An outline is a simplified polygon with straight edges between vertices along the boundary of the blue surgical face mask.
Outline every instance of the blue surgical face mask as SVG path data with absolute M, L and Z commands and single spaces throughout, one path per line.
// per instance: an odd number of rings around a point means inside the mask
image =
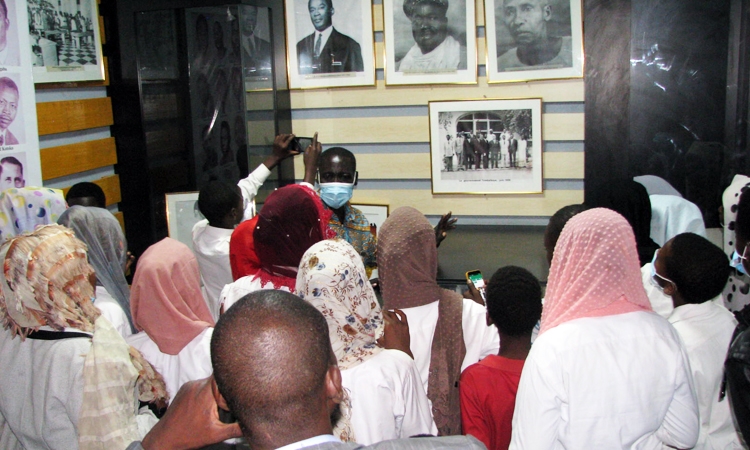
M 329 183 L 320 183 L 320 196 L 322 201 L 332 209 L 338 209 L 345 205 L 352 197 L 354 184 L 352 183 L 344 183 L 333 182 Z
M 730 261 L 731 266 L 735 268 L 736 270 L 742 274 L 747 274 L 747 272 L 743 264 L 743 260 L 741 256 L 741 255 L 738 254 L 736 250 L 735 250 L 732 255 L 731 262 Z

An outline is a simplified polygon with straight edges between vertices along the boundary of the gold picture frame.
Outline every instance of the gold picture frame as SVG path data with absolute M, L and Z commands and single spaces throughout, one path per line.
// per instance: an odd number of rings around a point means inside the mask
M 475 0 L 451 0 L 443 11 L 436 4 L 427 2 L 419 4 L 413 0 L 383 0 L 383 12 L 385 59 L 385 85 L 454 84 L 477 84 L 478 80 Z M 423 39 L 417 39 L 418 27 L 430 30 Z M 441 42 L 435 42 L 442 37 Z
M 542 117 L 542 98 L 528 98 L 524 99 L 494 99 L 439 101 L 429 102 L 430 141 L 432 194 L 539 194 L 543 192 Z
M 333 8 L 328 8 L 326 0 L 284 0 L 287 43 L 287 71 L 290 89 L 301 89 L 376 86 L 375 68 L 375 53 L 372 5 L 370 0 L 331 0 Z M 319 36 L 321 40 L 320 46 L 316 45 Z

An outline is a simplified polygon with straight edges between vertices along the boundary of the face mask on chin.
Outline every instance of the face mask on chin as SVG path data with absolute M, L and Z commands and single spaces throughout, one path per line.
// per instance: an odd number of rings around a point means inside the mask
M 354 184 L 352 183 L 343 183 L 333 182 L 331 183 L 324 183 L 320 184 L 320 196 L 322 201 L 328 206 L 333 209 L 338 209 L 345 205 L 352 197 Z

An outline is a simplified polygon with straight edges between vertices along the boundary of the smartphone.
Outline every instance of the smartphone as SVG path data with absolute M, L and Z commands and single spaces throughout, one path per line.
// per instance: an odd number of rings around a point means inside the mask
M 302 153 L 313 143 L 313 138 L 309 137 L 304 137 L 296 136 L 292 142 L 292 149 L 298 152 Z
M 481 271 L 477 270 L 472 270 L 467 272 L 466 273 L 466 278 L 468 282 L 471 282 L 480 293 L 484 302 L 486 307 L 486 302 L 485 285 L 483 277 Z

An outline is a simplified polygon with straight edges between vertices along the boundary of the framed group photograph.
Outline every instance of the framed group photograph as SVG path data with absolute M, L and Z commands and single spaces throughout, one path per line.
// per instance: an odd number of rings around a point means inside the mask
M 383 0 L 385 57 L 385 82 L 389 85 L 440 84 L 477 84 L 477 54 L 475 8 L 475 0 L 443 0 L 426 2 L 417 0 Z
M 583 76 L 582 0 L 485 0 L 485 25 L 487 49 L 487 59 L 486 66 L 488 82 L 493 83 L 550 79 L 579 78 Z
M 287 60 L 290 88 L 294 89 L 362 86 L 375 86 L 375 63 L 372 6 L 370 0 L 285 0 L 285 12 L 287 40 Z
M 538 98 L 520 99 L 469 100 L 429 102 L 430 139 L 432 190 L 433 194 L 537 194 L 543 192 L 542 147 L 542 100 Z
M 30 48 L 33 70 L 34 83 L 50 83 L 105 80 L 97 0 L 78 0 L 74 2 L 66 2 L 28 1 L 28 26 L 30 42 Z

